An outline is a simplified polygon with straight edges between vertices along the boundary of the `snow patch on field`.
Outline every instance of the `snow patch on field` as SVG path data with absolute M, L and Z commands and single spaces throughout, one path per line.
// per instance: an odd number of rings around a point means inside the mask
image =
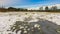
M 32 14 L 33 13 L 27 13 L 27 15 L 25 14 L 18 13 L 20 14 L 16 13 L 12 14 L 14 13 L 0 13 L 0 34 L 2 33 L 7 34 L 6 31 L 6 30 L 10 28 L 11 24 L 12 25 L 17 21 L 23 21 L 27 18 L 30 17 L 31 20 L 27 21 L 29 22 L 35 22 L 39 21 L 38 17 L 39 18 L 46 20 L 53 21 L 51 22 L 58 24 L 56 25 L 60 25 L 60 14 L 43 14 L 45 13 L 41 14 L 36 13 Z

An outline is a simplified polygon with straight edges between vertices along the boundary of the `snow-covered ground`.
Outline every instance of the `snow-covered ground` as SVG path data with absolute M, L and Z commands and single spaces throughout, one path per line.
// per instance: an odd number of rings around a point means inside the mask
M 3 34 L 1 33 L 6 34 L 7 34 L 6 30 L 10 28 L 10 25 L 12 25 L 17 21 L 23 21 L 27 18 L 29 18 L 31 19 L 26 21 L 31 22 L 35 22 L 39 20 L 40 19 L 36 19 L 38 18 L 45 19 L 43 20 L 53 21 L 51 22 L 58 24 L 56 25 L 60 25 L 60 13 L 49 13 L 41 12 L 43 13 L 39 12 L 41 13 L 32 12 L 34 13 L 30 12 L 25 13 L 27 12 L 23 13 L 24 12 L 10 12 L 8 13 L 0 13 L 0 34 Z

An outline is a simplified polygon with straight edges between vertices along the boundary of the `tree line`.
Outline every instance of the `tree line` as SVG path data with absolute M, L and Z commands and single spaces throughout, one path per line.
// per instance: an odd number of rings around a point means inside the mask
M 0 8 L 0 11 L 4 12 L 5 11 L 27 11 L 27 9 L 23 8 L 15 8 L 13 7 L 3 8 L 4 7 Z
M 45 10 L 43 10 L 43 7 L 41 7 L 39 8 L 42 13 L 42 11 L 45 12 L 60 12 L 60 8 L 59 10 L 57 6 L 51 6 L 50 9 L 47 5 L 45 8 Z
M 22 12 L 27 11 L 32 11 L 30 12 L 34 11 L 38 11 L 42 12 L 45 11 L 49 11 L 47 12 L 52 11 L 52 12 L 55 11 L 60 11 L 60 9 L 57 8 L 57 6 L 52 6 L 50 9 L 47 5 L 45 8 L 45 10 L 43 10 L 43 7 L 40 7 L 39 10 L 29 10 L 25 8 L 16 8 L 12 7 L 4 8 L 5 7 L 0 8 L 0 12 L 4 12 L 11 11 L 24 11 Z
M 53 6 L 49 8 L 47 5 L 45 8 L 45 10 L 58 10 L 57 6 Z M 40 7 L 40 10 L 43 10 L 43 7 Z

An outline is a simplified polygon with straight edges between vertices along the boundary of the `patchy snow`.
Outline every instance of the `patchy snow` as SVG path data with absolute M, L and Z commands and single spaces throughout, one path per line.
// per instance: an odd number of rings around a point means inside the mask
M 42 14 L 38 13 L 40 14 L 36 13 L 32 14 L 34 13 L 27 13 L 27 15 L 23 13 L 0 13 L 0 34 L 3 33 L 4 34 L 8 34 L 6 30 L 10 28 L 11 24 L 12 25 L 17 21 L 24 21 L 25 19 L 26 18 L 31 17 L 31 20 L 27 21 L 30 22 L 36 22 L 40 20 L 36 18 L 41 18 L 42 19 L 51 21 L 57 24 L 58 25 L 60 25 L 60 14 L 58 13 L 55 14 L 55 13 L 48 14 L 44 13 L 40 13 Z

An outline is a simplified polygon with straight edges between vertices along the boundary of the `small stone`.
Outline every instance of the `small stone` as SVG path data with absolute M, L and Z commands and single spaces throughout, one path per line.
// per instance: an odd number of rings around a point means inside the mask
M 25 23 L 24 25 L 26 25 Z
M 20 24 L 19 26 L 21 26 Z
M 12 28 L 15 29 L 15 27 Z
M 21 26 L 20 29 L 24 28 L 25 27 Z
M 40 28 L 37 29 L 40 30 Z
M 35 24 L 34 27 L 40 27 L 40 25 L 39 24 Z
M 26 30 L 25 27 L 24 30 Z
M 32 29 L 34 28 L 33 26 Z
M 24 31 L 24 33 L 27 33 L 27 31 Z
M 32 31 L 34 31 L 33 29 Z
M 28 28 L 28 26 L 25 26 L 25 28 Z
M 29 31 L 31 29 L 28 28 L 27 30 Z

